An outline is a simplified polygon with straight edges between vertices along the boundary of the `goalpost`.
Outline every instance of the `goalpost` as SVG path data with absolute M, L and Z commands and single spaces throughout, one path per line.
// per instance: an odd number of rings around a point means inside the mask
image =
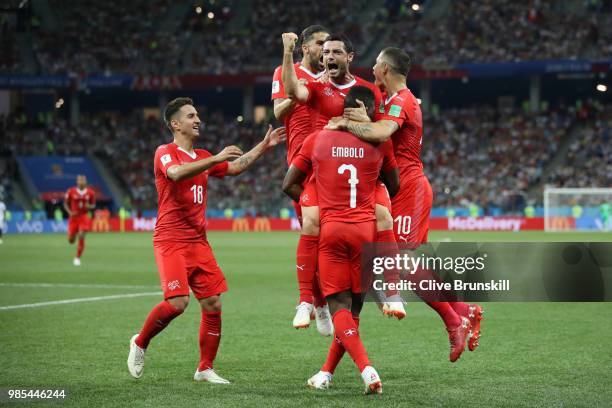
M 612 231 L 611 209 L 612 203 L 612 188 L 557 188 L 545 187 L 544 194 L 544 213 L 545 231 L 553 232 L 564 231 Z

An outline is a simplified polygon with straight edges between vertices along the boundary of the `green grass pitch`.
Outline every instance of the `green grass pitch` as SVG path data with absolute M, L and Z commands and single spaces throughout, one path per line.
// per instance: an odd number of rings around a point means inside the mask
M 223 298 L 223 337 L 215 368 L 233 383 L 227 387 L 193 382 L 192 378 L 199 358 L 197 342 L 200 315 L 196 301 L 150 344 L 143 377 L 136 381 L 129 376 L 126 365 L 129 338 L 139 330 L 150 308 L 162 298 L 156 295 L 0 311 L 0 388 L 67 388 L 68 396 L 64 401 L 10 402 L 0 399 L 0 406 L 144 407 L 287 406 L 295 407 L 424 406 L 483 407 L 500 406 L 524 407 L 541 406 L 609 406 L 612 402 L 612 303 L 573 304 L 547 303 L 487 303 L 481 345 L 475 353 L 467 351 L 455 365 L 448 362 L 448 340 L 443 326 L 436 314 L 422 303 L 408 303 L 408 317 L 400 322 L 382 318 L 374 305 L 365 305 L 361 333 L 373 364 L 378 369 L 384 384 L 383 396 L 363 396 L 361 378 L 348 356 L 338 367 L 331 390 L 319 392 L 308 389 L 304 382 L 322 366 L 330 340 L 319 336 L 314 329 L 295 331 L 291 326 L 297 294 L 294 266 L 296 233 L 211 233 L 209 238 L 231 289 Z M 64 235 L 28 236 L 6 235 L 0 249 L 0 307 L 79 298 L 160 291 L 149 233 L 88 235 L 82 267 L 76 269 L 71 263 L 75 248 L 67 244 Z M 610 234 L 481 233 L 434 233 L 431 240 L 496 241 L 611 241 Z

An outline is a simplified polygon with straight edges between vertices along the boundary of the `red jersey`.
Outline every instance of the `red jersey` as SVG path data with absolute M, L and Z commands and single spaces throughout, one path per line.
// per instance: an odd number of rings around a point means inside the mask
M 363 86 L 373 90 L 375 97 L 375 106 L 379 106 L 382 99 L 381 91 L 373 84 L 357 76 L 350 82 L 343 85 L 338 85 L 330 81 L 326 83 L 316 82 L 310 82 L 306 85 L 309 92 L 308 99 L 305 103 L 314 111 L 312 120 L 314 124 L 313 131 L 320 130 L 324 128 L 332 117 L 342 116 L 344 109 L 344 99 L 353 86 Z M 375 120 L 379 119 L 378 115 Z
M 191 178 L 180 181 L 173 181 L 167 178 L 167 170 L 170 166 L 193 162 L 212 156 L 210 152 L 196 148 L 192 155 L 175 144 L 171 143 L 158 147 L 155 153 L 154 164 L 154 171 L 156 186 L 158 194 L 158 212 L 154 234 L 154 242 L 168 241 L 183 242 L 201 241 L 206 238 L 205 223 L 207 182 L 209 176 L 223 178 L 227 172 L 228 166 L 227 162 L 220 163 Z
M 73 213 L 74 216 L 79 215 L 87 214 L 89 210 L 89 206 L 95 205 L 95 194 L 93 188 L 87 187 L 81 191 L 76 187 L 72 187 L 68 189 L 65 195 L 65 202 L 67 203 L 68 207 Z
M 377 146 L 363 141 L 346 131 L 323 130 L 313 134 L 307 138 L 292 164 L 305 173 L 309 173 L 311 167 L 315 175 L 321 223 L 332 221 L 355 223 L 375 220 L 375 191 L 381 168 L 385 173 L 397 167 L 393 153 L 391 140 Z
M 381 120 L 390 120 L 395 122 L 399 125 L 399 129 L 393 133 L 392 138 L 395 154 L 400 171 L 400 184 L 403 185 L 423 175 L 423 164 L 420 157 L 421 152 L 423 131 L 422 118 L 422 114 L 418 102 L 409 89 L 403 89 L 388 98 L 385 94 L 384 102 L 380 105 L 379 113 L 382 114 Z
M 307 106 L 303 104 L 297 104 L 288 115 L 284 118 L 284 125 L 286 129 L 287 139 L 287 161 L 289 165 L 301 147 L 304 140 L 312 131 L 311 109 Z M 282 80 L 282 65 L 275 69 L 273 77 L 271 100 L 282 98 L 287 98 Z M 294 64 L 296 74 L 298 79 L 305 79 L 309 82 L 315 81 L 322 76 L 323 71 L 317 74 L 313 73 L 300 63 Z

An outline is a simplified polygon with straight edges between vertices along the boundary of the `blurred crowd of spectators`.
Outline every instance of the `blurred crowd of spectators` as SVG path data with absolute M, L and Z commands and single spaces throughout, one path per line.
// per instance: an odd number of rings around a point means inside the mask
M 541 188 L 545 183 L 573 187 L 599 187 L 612 185 L 612 106 L 594 108 L 585 118 L 583 110 L 573 107 L 561 107 L 538 113 L 532 113 L 517 109 L 502 109 L 483 107 L 444 110 L 424 118 L 424 142 L 422 158 L 434 192 L 434 207 L 464 207 L 474 203 L 487 212 L 490 207 L 505 211 L 517 211 L 526 204 L 529 190 L 537 201 L 541 200 Z M 170 141 L 171 135 L 157 117 L 144 118 L 141 113 L 124 116 L 116 114 L 101 114 L 83 117 L 80 125 L 72 126 L 63 120 L 42 118 L 26 121 L 24 116 L 17 113 L 3 120 L 3 144 L 11 152 L 21 154 L 56 154 L 60 155 L 93 154 L 103 159 L 129 193 L 132 204 L 137 209 L 155 209 L 156 195 L 152 167 L 152 157 L 157 146 Z M 266 153 L 266 157 L 241 176 L 228 178 L 222 182 L 212 181 L 209 185 L 208 208 L 217 210 L 244 209 L 253 214 L 278 214 L 279 208 L 290 208 L 290 201 L 281 193 L 281 185 L 286 169 L 285 159 L 286 149 L 282 147 Z M 258 143 L 265 133 L 266 126 L 242 122 L 225 117 L 219 112 L 208 113 L 203 107 L 201 111 L 204 123 L 197 145 L 214 153 L 233 143 L 246 150 Z M 559 164 L 544 174 L 548 164 L 558 155 L 560 147 L 574 128 L 580 132 L 570 146 L 568 156 L 557 158 Z
M 90 116 L 84 115 L 79 126 L 72 126 L 64 120 L 53 119 L 47 123 L 36 121 L 21 122 L 18 114 L 9 118 L 12 124 L 5 133 L 6 145 L 14 154 L 43 155 L 47 154 L 68 155 L 93 154 L 101 158 L 129 193 L 132 207 L 139 210 L 156 209 L 157 199 L 153 171 L 153 156 L 158 145 L 171 142 L 171 135 L 160 119 L 152 117 L 146 118 L 140 113 L 127 116 L 104 114 Z M 208 208 L 217 210 L 234 209 L 243 209 L 254 215 L 259 213 L 278 214 L 279 209 L 291 207 L 290 200 L 283 195 L 281 188 L 282 180 L 286 171 L 286 148 L 282 146 L 270 151 L 248 171 L 237 177 L 228 177 L 221 182 L 212 179 L 209 184 L 208 195 Z M 205 109 L 201 109 L 204 124 L 196 147 L 206 149 L 214 154 L 219 152 L 223 147 L 234 144 L 246 151 L 261 141 L 268 127 L 263 124 L 257 125 L 223 117 L 220 112 L 206 113 Z
M 543 170 L 555 155 L 561 142 L 568 136 L 576 116 L 575 109 L 560 109 L 535 114 L 516 109 L 497 109 L 489 107 L 446 110 L 425 120 L 425 132 L 422 156 L 426 174 L 430 179 L 434 193 L 434 206 L 457 207 L 475 203 L 487 212 L 488 208 L 496 207 L 506 211 L 515 211 L 525 205 L 528 188 L 540 184 Z
M 411 53 L 414 60 L 426 66 L 443 66 L 455 63 L 539 60 L 554 59 L 575 59 L 594 48 L 596 57 L 610 57 L 612 37 L 606 34 L 612 18 L 609 2 L 593 7 L 588 0 L 577 14 L 564 2 L 549 2 L 538 0 L 521 1 L 505 0 L 466 0 L 449 2 L 450 8 L 443 24 L 434 19 L 403 19 L 395 23 L 390 39 Z M 601 35 L 600 30 L 605 27 L 605 32 Z
M 559 187 L 612 187 L 612 105 L 603 107 L 593 107 L 596 111 L 593 119 L 580 126 L 580 136 L 571 143 L 565 162 L 556 168 L 548 175 L 547 183 Z
M 146 75 L 192 73 L 208 74 L 270 71 L 272 65 L 279 63 L 282 49 L 279 35 L 285 31 L 300 32 L 309 23 L 323 24 L 335 32 L 344 32 L 353 41 L 359 57 L 382 32 L 392 26 L 387 42 L 402 46 L 413 55 L 413 60 L 426 66 L 443 66 L 460 62 L 518 61 L 526 60 L 592 58 L 608 58 L 612 56 L 612 14 L 609 0 L 586 0 L 583 4 L 534 0 L 519 2 L 508 0 L 470 0 L 449 2 L 449 9 L 439 18 L 428 18 L 421 10 L 413 11 L 401 1 L 388 1 L 376 13 L 366 0 L 356 0 L 348 6 L 343 0 L 303 3 L 284 0 L 272 2 L 253 0 L 249 14 L 236 21 L 236 16 L 246 13 L 244 4 L 234 0 L 203 1 L 198 13 L 195 7 L 167 0 L 110 2 L 49 0 L 49 7 L 58 26 L 39 24 L 39 16 L 23 17 L 33 35 L 32 47 L 41 73 L 79 75 L 90 73 L 116 74 L 127 73 Z M 17 47 L 16 26 L 0 19 L 0 72 L 14 72 L 20 57 Z

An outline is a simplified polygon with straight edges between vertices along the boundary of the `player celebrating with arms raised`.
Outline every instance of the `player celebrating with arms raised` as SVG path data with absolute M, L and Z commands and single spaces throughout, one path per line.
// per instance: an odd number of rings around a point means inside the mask
M 323 64 L 329 75 L 329 81 L 317 81 L 304 84 L 299 81 L 294 71 L 290 69 L 293 65 L 293 50 L 298 37 L 293 33 L 282 33 L 284 51 L 283 58 L 283 73 L 282 77 L 286 94 L 290 98 L 311 108 L 313 112 L 314 131 L 323 129 L 331 118 L 342 115 L 344 108 L 345 97 L 353 86 L 362 86 L 368 88 L 374 93 L 377 107 L 382 99 L 380 91 L 375 85 L 361 78 L 350 73 L 350 64 L 354 57 L 353 46 L 349 39 L 342 35 L 329 35 L 323 45 Z M 303 219 L 301 240 L 308 238 L 311 242 L 312 252 L 307 256 L 303 256 L 303 267 L 315 270 L 317 256 L 316 251 L 319 232 L 319 209 L 317 201 L 317 193 L 314 180 L 310 179 L 306 182 L 305 191 L 301 198 L 302 215 Z M 393 233 L 393 220 L 391 214 L 391 204 L 388 193 L 383 184 L 379 183 L 376 190 L 376 196 L 377 242 L 395 243 L 395 237 Z M 400 319 L 406 315 L 401 301 L 397 301 L 394 310 L 389 314 Z
M 316 236 L 312 236 L 311 226 L 307 224 L 303 229 L 296 252 L 296 267 L 299 289 L 299 301 L 292 325 L 297 329 L 309 327 L 311 315 L 314 311 L 317 329 L 321 335 L 328 336 L 333 332 L 329 310 L 321 294 L 315 274 L 315 269 L 309 266 L 312 264 L 311 258 L 316 251 L 318 240 Z M 287 97 L 282 80 L 282 66 L 278 66 L 274 72 L 272 86 L 272 99 L 274 103 L 274 112 L 276 119 L 284 121 L 287 137 L 287 161 L 289 165 L 298 152 L 307 136 L 312 132 L 312 109 Z M 321 61 L 323 44 L 328 35 L 328 30 L 319 25 L 312 25 L 303 30 L 300 37 L 302 60 L 294 65 L 294 71 L 297 79 L 306 83 L 318 80 L 324 74 Z M 302 221 L 300 204 L 294 202 L 294 206 L 299 219 Z
M 164 329 L 174 318 L 183 313 L 189 302 L 189 287 L 201 306 L 202 316 L 199 341 L 200 361 L 193 379 L 219 384 L 230 383 L 216 374 L 213 367 L 221 336 L 221 293 L 228 291 L 225 278 L 216 261 L 207 239 L 205 226 L 206 190 L 209 176 L 221 178 L 227 175 L 239 175 L 253 164 L 267 149 L 275 146 L 284 140 L 284 127 L 274 130 L 270 126 L 263 140 L 245 155 L 237 146 L 226 147 L 216 156 L 205 150 L 193 148 L 193 143 L 199 135 L 200 119 L 191 99 L 182 97 L 169 102 L 164 111 L 164 119 L 174 138 L 172 143 L 159 146 L 155 152 L 154 169 L 159 206 L 153 241 L 154 252 L 165 300 L 152 309 L 139 333 L 131 338 L 127 363 L 130 374 L 139 379 L 143 372 L 145 352 L 152 338 Z
M 335 368 L 346 351 L 356 363 L 366 387 L 366 393 L 382 393 L 382 384 L 376 370 L 371 366 L 358 330 L 359 316 L 363 304 L 361 274 L 361 263 L 362 245 L 376 241 L 375 197 L 378 180 L 381 176 L 392 195 L 399 189 L 398 171 L 390 141 L 382 144 L 371 144 L 360 140 L 348 132 L 323 130 L 308 137 L 292 164 L 283 183 L 283 190 L 296 202 L 305 191 L 302 187 L 302 183 L 312 169 L 315 178 L 321 217 L 321 229 L 318 262 L 321 288 L 328 302 L 333 318 L 335 333 L 326 362 L 320 372 L 308 380 L 308 385 L 319 390 L 328 388 Z M 346 106 L 356 106 L 356 99 L 360 99 L 367 105 L 372 116 L 375 110 L 374 93 L 366 87 L 356 86 L 349 91 L 345 101 Z
M 66 191 L 63 205 L 65 210 L 69 217 L 68 224 L 68 243 L 73 244 L 78 236 L 77 251 L 73 263 L 76 267 L 81 265 L 80 259 L 85 247 L 85 238 L 86 232 L 90 230 L 91 222 L 88 212 L 95 208 L 95 194 L 93 189 L 87 186 L 87 180 L 85 175 L 77 175 L 76 182 L 76 187 L 72 187 Z
M 347 109 L 344 118 L 334 118 L 328 126 L 329 129 L 346 129 L 366 142 L 383 142 L 392 139 L 396 158 L 400 169 L 400 192 L 392 199 L 392 208 L 398 242 L 402 241 L 413 246 L 427 242 L 429 227 L 429 217 L 433 200 L 433 193 L 428 180 L 423 171 L 423 164 L 420 158 L 423 128 L 421 110 L 418 102 L 407 86 L 406 81 L 411 65 L 410 57 L 399 48 L 389 47 L 381 51 L 373 68 L 376 83 L 384 92 L 384 104 L 380 107 L 383 116 L 378 122 L 370 123 L 370 118 L 364 114 L 364 109 Z M 473 350 L 477 347 L 480 334 L 480 321 L 482 317 L 482 311 L 479 305 L 471 305 L 461 302 L 440 302 L 424 298 L 425 302 L 438 313 L 444 322 L 449 335 L 451 350 L 449 358 L 453 362 L 457 360 L 465 348 L 465 336 L 469 335 L 469 349 Z M 432 272 L 420 270 L 421 275 Z

